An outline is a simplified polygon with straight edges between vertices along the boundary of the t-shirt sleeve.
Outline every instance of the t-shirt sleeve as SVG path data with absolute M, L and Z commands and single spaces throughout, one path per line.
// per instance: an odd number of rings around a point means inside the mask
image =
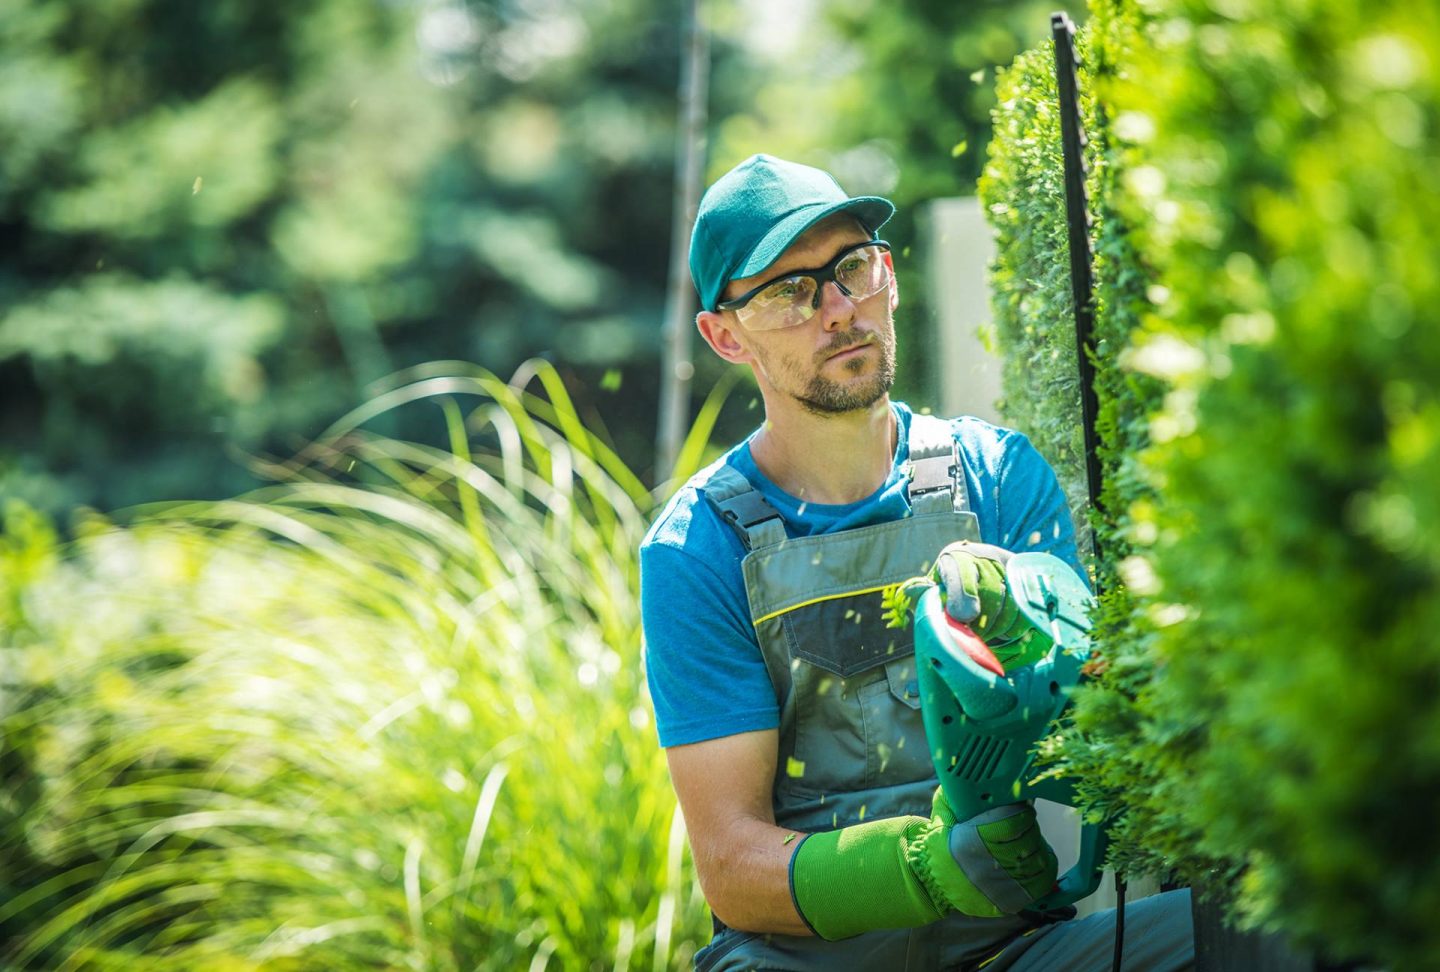
M 1064 493 L 1052 468 L 1023 433 L 1011 432 L 1000 467 L 998 496 L 1001 533 L 1009 541 L 1003 545 L 1015 552 L 1044 552 L 1056 556 L 1071 566 L 1089 583 L 1089 578 L 1079 559 L 1074 526 Z
M 779 713 L 769 675 L 751 631 L 743 589 L 725 581 L 715 569 L 690 552 L 662 544 L 648 544 L 641 549 L 641 602 L 647 676 L 661 747 L 676 746 L 739 733 L 779 727 Z

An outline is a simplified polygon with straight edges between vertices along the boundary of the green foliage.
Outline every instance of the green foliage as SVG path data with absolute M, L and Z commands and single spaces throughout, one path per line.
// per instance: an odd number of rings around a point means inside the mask
M 1118 814 L 1116 862 L 1135 870 L 1170 870 L 1231 899 L 1236 914 L 1343 954 L 1367 954 L 1395 968 L 1436 968 L 1437 834 L 1415 807 L 1432 805 L 1440 787 L 1433 700 L 1440 660 L 1427 641 L 1440 619 L 1440 512 L 1433 483 L 1440 480 L 1440 334 L 1431 318 L 1440 286 L 1430 255 L 1440 211 L 1440 72 L 1436 12 L 1391 3 L 1274 5 L 1155 0 L 1138 8 L 1106 0 L 1093 7 L 1085 82 L 1104 111 L 1091 110 L 1102 412 L 1108 487 L 1103 503 L 1101 576 L 1126 582 L 1106 595 L 1099 622 L 1108 668 L 1079 699 L 1074 732 L 1051 743 L 1083 781 L 1093 812 Z M 1021 59 L 1004 83 L 987 199 L 1006 236 L 997 273 L 1012 346 L 1036 360 L 1070 328 L 1053 267 L 1063 264 L 1063 238 L 1044 228 L 1034 234 L 995 205 L 1058 192 L 1059 151 L 1043 149 L 1048 82 L 1039 52 Z M 1011 370 L 1008 400 L 1039 396 L 1025 416 L 1049 442 L 1060 442 L 1074 392 Z
M 1084 446 L 1080 422 L 1080 394 L 1069 273 L 1058 105 L 1051 50 L 1043 47 L 1021 55 L 1013 65 L 999 73 L 996 83 L 995 135 L 978 189 L 983 208 L 996 234 L 996 259 L 990 274 L 995 345 L 1003 360 L 1002 383 L 1006 393 L 999 406 L 1009 421 L 1027 433 L 1056 469 L 1078 523 L 1087 505 Z M 1087 111 L 1087 128 L 1093 129 L 1093 111 Z
M 997 81 L 996 135 L 979 191 L 997 236 L 997 259 L 991 275 L 997 343 L 1003 353 L 1006 418 L 1028 433 L 1057 470 L 1077 523 L 1089 522 L 1105 557 L 1090 560 L 1090 570 L 1102 596 L 1091 621 L 1107 655 L 1076 711 L 1073 726 L 1048 745 L 1062 757 L 1091 813 L 1113 818 L 1112 862 L 1123 870 L 1165 872 L 1195 853 L 1191 835 L 1177 830 L 1163 800 L 1132 806 L 1132 795 L 1159 784 L 1145 759 L 1127 760 L 1123 754 L 1144 747 L 1133 702 L 1154 674 L 1148 641 L 1151 628 L 1129 585 L 1118 582 L 1117 567 L 1131 568 L 1126 580 L 1143 585 L 1144 572 L 1131 557 L 1136 518 L 1155 506 L 1155 491 L 1142 475 L 1137 459 L 1149 442 L 1148 416 L 1164 394 L 1158 379 L 1119 366 L 1119 356 L 1151 310 L 1148 295 L 1153 276 L 1136 252 L 1134 235 L 1117 208 L 1118 184 L 1125 172 L 1123 150 L 1114 137 L 1114 116 L 1097 96 L 1109 91 L 1124 74 L 1139 27 L 1134 12 L 1121 4 L 1096 5 L 1089 27 L 1077 36 L 1082 108 L 1087 136 L 1087 187 L 1091 211 L 1099 439 L 1104 482 L 1099 511 L 1089 508 L 1067 233 L 1059 109 L 1051 44 L 1023 54 Z
M 909 625 L 920 596 L 934 583 L 930 576 L 913 577 L 899 584 L 887 587 L 882 592 L 883 617 L 887 628 L 903 628 Z
M 376 402 L 342 421 L 282 471 L 288 480 L 237 500 L 149 509 L 123 529 L 91 516 L 65 548 L 37 515 L 12 505 L 0 545 L 0 847 L 0 964 L 13 968 L 344 969 L 683 968 L 708 934 L 708 914 L 685 853 L 684 831 L 650 725 L 640 658 L 636 551 L 654 501 L 605 444 L 584 431 L 553 367 L 529 370 L 544 397 L 473 368 L 428 368 L 403 377 Z M 391 409 L 437 403 L 452 447 L 446 450 L 376 436 L 363 428 Z
M 1153 338 L 1135 352 L 1168 382 L 1164 408 L 1151 420 L 1155 447 L 1144 460 L 1167 500 L 1153 517 L 1155 604 L 1174 605 L 1157 633 L 1156 654 L 1170 668 L 1152 704 L 1187 730 L 1168 751 L 1183 756 L 1202 799 L 1189 804 L 1185 823 L 1204 837 L 1196 849 L 1244 861 L 1243 909 L 1349 953 L 1369 953 L 1399 968 L 1433 968 L 1440 945 L 1432 918 L 1440 899 L 1434 868 L 1440 837 L 1413 812 L 1440 792 L 1433 696 L 1440 668 L 1430 637 L 1440 616 L 1440 478 L 1440 345 L 1434 311 L 1440 287 L 1431 258 L 1440 211 L 1440 32 L 1437 11 L 1393 3 L 1294 5 L 1279 12 L 1175 2 L 1158 10 L 1152 53 L 1138 56 L 1124 106 L 1156 133 L 1144 150 L 1159 181 L 1143 169 L 1128 187 L 1133 205 L 1155 214 L 1143 243 L 1169 291 Z M 1265 785 L 1241 797 L 1235 779 L 1265 779 Z
M 9 314 L 0 324 L 0 355 L 26 354 L 53 394 L 46 420 L 74 422 L 78 414 L 112 408 L 123 414 L 114 420 L 142 428 L 182 431 L 192 426 L 196 413 L 231 410 L 258 400 L 264 384 L 255 359 L 278 339 L 284 314 L 275 301 L 260 294 L 237 298 L 184 278 L 150 282 L 110 273 L 91 276 L 78 287 L 59 288 Z M 75 441 L 63 442 L 64 434 L 84 436 L 84 430 L 64 426 L 53 431 L 59 448 L 75 450 Z

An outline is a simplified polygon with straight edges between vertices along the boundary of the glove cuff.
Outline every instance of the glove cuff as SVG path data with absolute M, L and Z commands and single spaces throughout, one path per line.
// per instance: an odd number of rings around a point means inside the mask
M 801 906 L 796 884 L 796 863 L 800 856 L 801 847 L 816 834 L 805 834 L 800 838 L 790 859 L 788 869 L 789 890 L 792 902 L 798 915 L 812 934 L 819 938 L 825 938 L 813 925 Z
M 832 941 L 879 929 L 912 927 L 933 922 L 951 909 L 937 901 L 912 870 L 908 850 L 929 827 L 929 820 L 911 815 L 874 821 L 829 832 L 810 834 L 799 843 L 790 861 L 790 890 L 797 912 L 818 937 Z

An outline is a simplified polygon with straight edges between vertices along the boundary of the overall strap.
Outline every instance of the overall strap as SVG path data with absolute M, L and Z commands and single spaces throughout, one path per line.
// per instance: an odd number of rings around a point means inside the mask
M 949 421 L 918 413 L 912 415 L 909 436 L 909 496 L 913 515 L 949 512 L 965 512 L 971 508 L 957 444 Z M 714 472 L 702 491 L 739 537 L 747 552 L 771 546 L 787 539 L 781 515 L 744 476 L 730 466 L 724 466 Z
M 965 481 L 957 443 L 950 421 L 917 413 L 912 415 L 909 436 L 909 453 L 910 481 L 908 489 L 913 514 L 918 516 L 931 513 L 964 512 L 970 508 L 968 490 Z
M 746 550 L 754 550 L 773 545 L 787 539 L 782 517 L 775 509 L 747 479 L 732 467 L 722 466 L 711 477 L 703 488 L 704 495 L 719 511 L 726 522 L 735 530 Z

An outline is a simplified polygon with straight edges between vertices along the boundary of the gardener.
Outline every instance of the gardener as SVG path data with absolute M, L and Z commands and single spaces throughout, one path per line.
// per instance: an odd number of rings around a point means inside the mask
M 716 921 L 716 938 L 695 956 L 698 969 L 960 969 L 1081 969 L 1109 969 L 1114 921 L 1110 912 L 1075 921 L 1021 912 L 1053 886 L 1057 864 L 1028 804 L 1015 804 L 958 823 L 938 789 L 920 715 L 911 633 L 882 619 L 881 590 L 925 570 L 942 547 L 959 539 L 1055 554 L 1079 569 L 1071 521 L 1055 476 L 1024 436 L 971 418 L 942 422 L 888 398 L 896 367 L 893 316 L 900 295 L 887 245 L 876 236 L 895 208 L 881 197 L 849 197 L 821 170 L 761 155 L 746 160 L 715 183 L 700 202 L 689 262 L 702 307 L 696 326 L 716 355 L 752 369 L 765 408 L 764 425 L 678 491 L 640 549 L 648 679 L 671 775 L 685 817 L 698 875 Z M 1188 969 L 1192 953 L 1188 891 L 1134 902 L 1126 911 L 1126 969 Z M 991 608 L 1005 596 L 1000 550 L 980 546 L 971 567 Z M 995 629 L 1001 612 L 992 610 L 976 631 L 997 646 L 1018 632 Z

